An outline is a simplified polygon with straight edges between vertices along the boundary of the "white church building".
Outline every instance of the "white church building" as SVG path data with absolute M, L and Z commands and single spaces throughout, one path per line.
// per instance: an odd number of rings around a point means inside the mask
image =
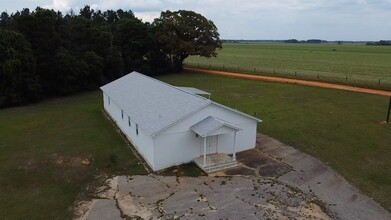
M 236 153 L 242 151 L 254 148 L 256 143 L 257 123 L 261 120 L 241 112 L 217 103 L 200 95 L 211 95 L 208 93 L 194 88 L 184 87 L 176 87 L 137 72 L 133 72 L 101 87 L 103 94 L 104 109 L 150 166 L 155 171 L 181 164 L 188 163 L 193 161 L 205 171 L 210 172 L 236 166 Z

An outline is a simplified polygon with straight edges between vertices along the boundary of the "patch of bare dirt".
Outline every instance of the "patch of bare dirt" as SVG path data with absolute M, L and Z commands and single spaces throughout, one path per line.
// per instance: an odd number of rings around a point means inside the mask
M 92 161 L 91 157 L 83 157 L 79 156 L 73 157 L 67 157 L 60 155 L 56 154 L 52 154 L 51 157 L 50 157 L 53 164 L 59 167 L 73 167 L 84 166 L 89 165 Z
M 32 159 L 28 159 L 18 166 L 18 170 L 25 170 L 25 171 L 34 169 L 38 167 L 38 165 L 36 161 Z

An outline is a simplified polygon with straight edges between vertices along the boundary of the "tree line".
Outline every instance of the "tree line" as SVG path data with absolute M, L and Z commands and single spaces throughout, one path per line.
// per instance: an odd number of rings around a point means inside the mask
M 391 46 L 391 41 L 389 40 L 379 40 L 381 41 L 373 42 L 367 42 L 366 45 L 376 45 L 387 46 Z
M 117 10 L 95 11 L 88 6 L 84 6 L 77 15 L 72 11 L 64 16 L 61 12 L 37 7 L 34 11 L 24 9 L 10 15 L 4 11 L 0 16 L 0 107 L 19 105 L 31 102 L 52 96 L 65 95 L 80 91 L 93 89 L 135 70 L 150 75 L 183 70 L 182 62 L 190 55 L 198 55 L 207 57 L 216 56 L 216 50 L 222 47 L 216 27 L 213 22 L 194 12 L 182 10 L 174 12 L 169 11 L 163 12 L 153 23 L 143 22 L 134 15 L 132 11 Z

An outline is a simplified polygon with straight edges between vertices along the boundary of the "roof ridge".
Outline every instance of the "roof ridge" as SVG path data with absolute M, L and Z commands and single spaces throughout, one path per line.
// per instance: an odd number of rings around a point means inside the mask
M 199 98 L 206 100 L 210 100 L 206 98 L 196 94 L 192 93 L 188 91 L 186 91 L 168 83 L 164 82 L 152 77 L 146 75 L 138 72 L 136 71 L 134 71 L 129 74 L 136 73 L 137 73 L 137 74 L 153 80 L 157 82 L 168 86 L 172 88 L 176 89 L 180 91 L 194 96 L 198 98 Z
M 230 107 L 224 105 L 217 102 L 211 101 L 213 105 L 214 104 L 215 104 L 219 106 L 233 111 L 242 115 L 253 119 L 259 122 L 262 122 L 262 120 L 258 118 L 245 113 L 240 111 L 236 109 L 234 109 Z

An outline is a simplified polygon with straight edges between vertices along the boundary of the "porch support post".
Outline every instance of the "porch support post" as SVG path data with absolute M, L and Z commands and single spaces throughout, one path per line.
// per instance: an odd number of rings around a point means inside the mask
M 218 155 L 218 151 L 219 139 L 219 135 L 217 135 L 216 138 L 217 143 L 216 146 L 216 152 Z
M 203 152 L 204 154 L 203 163 L 204 167 L 206 164 L 206 137 L 204 137 L 203 140 Z
M 233 159 L 232 157 L 233 161 L 236 161 L 236 148 L 235 150 L 236 146 L 236 133 L 237 133 L 235 130 L 234 134 L 234 138 L 233 153 Z

